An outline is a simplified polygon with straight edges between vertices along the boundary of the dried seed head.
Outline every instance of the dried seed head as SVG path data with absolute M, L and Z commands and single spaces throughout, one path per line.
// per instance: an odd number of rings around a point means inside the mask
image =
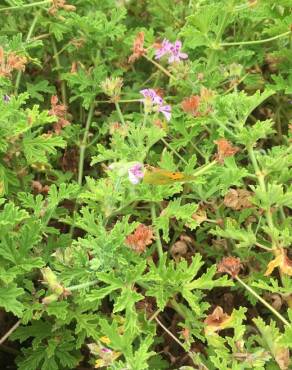
M 233 277 L 233 278 L 237 276 L 239 273 L 242 266 L 240 259 L 235 257 L 230 256 L 228 257 L 224 257 L 221 261 L 217 266 L 217 270 L 218 272 L 227 273 Z

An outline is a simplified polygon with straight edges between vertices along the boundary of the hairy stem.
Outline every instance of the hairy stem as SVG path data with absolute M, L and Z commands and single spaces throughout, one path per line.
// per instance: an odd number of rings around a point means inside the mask
M 276 310 L 267 302 L 260 296 L 249 286 L 242 280 L 237 276 L 234 278 L 246 289 L 256 298 L 264 305 L 277 317 L 282 321 L 285 325 L 290 326 L 289 322 Z
M 126 125 L 123 114 L 122 114 L 119 104 L 119 102 L 114 102 L 116 109 L 117 112 L 120 120 L 124 126 Z
M 32 3 L 21 5 L 8 7 L 2 8 L 0 8 L 0 12 L 3 11 L 16 10 L 20 10 L 32 7 L 39 6 L 51 3 L 53 1 L 51 0 L 43 0 L 45 1 L 41 1 L 33 3 Z
M 161 140 L 168 149 L 175 155 L 186 165 L 189 164 L 186 161 L 175 149 L 170 146 L 164 138 L 161 138 Z
M 162 261 L 163 255 L 163 249 L 159 233 L 159 230 L 158 230 L 155 232 L 156 236 L 156 244 L 159 257 L 159 260 Z M 151 211 L 152 223 L 154 226 L 156 218 L 156 213 L 155 204 L 153 201 L 151 204 Z
M 268 38 L 260 40 L 249 41 L 235 42 L 225 43 L 221 43 L 220 46 L 222 47 L 227 46 L 225 47 L 232 46 L 247 45 L 260 44 L 273 41 L 291 35 L 291 31 L 288 31 L 281 34 Z
M 39 17 L 39 14 L 36 14 L 29 29 L 29 31 L 28 33 L 25 41 L 28 42 L 29 42 L 33 33 L 37 22 Z M 19 70 L 16 77 L 14 93 L 17 95 L 21 79 L 22 75 L 22 71 L 20 70 Z
M 97 284 L 100 281 L 98 280 L 93 280 L 95 281 L 91 281 L 86 283 L 82 283 L 77 285 L 67 287 L 64 289 L 71 291 L 77 290 L 84 289 Z
M 260 188 L 263 194 L 266 194 L 267 191 L 263 173 L 260 169 L 253 149 L 251 145 L 250 147 L 247 148 L 250 159 L 254 168 L 255 173 L 257 177 Z M 275 239 L 272 231 L 274 227 L 274 225 L 270 205 L 266 210 L 266 215 L 267 223 L 269 227 L 271 230 L 270 235 L 272 242 L 272 248 L 276 248 L 277 247 Z
M 176 78 L 166 69 L 158 63 L 152 59 L 150 58 L 146 55 L 144 55 L 145 59 L 146 59 L 154 65 L 159 69 L 165 74 L 169 77 L 173 79 L 173 80 L 177 80 L 177 78 Z
M 54 54 L 53 58 L 55 59 L 56 63 L 57 70 L 58 74 L 58 78 L 60 82 L 61 92 L 62 97 L 62 101 L 65 106 L 67 106 L 67 98 L 65 81 L 61 78 L 61 76 L 60 72 L 62 68 L 61 65 L 57 49 L 56 43 L 54 37 L 52 37 L 52 45 Z
M 84 133 L 82 141 L 80 147 L 79 167 L 78 170 L 78 183 L 80 186 L 82 185 L 83 175 L 84 164 L 85 152 L 87 145 L 87 141 L 90 127 L 92 119 L 94 114 L 95 103 L 94 101 L 91 105 L 89 110 L 87 119 Z

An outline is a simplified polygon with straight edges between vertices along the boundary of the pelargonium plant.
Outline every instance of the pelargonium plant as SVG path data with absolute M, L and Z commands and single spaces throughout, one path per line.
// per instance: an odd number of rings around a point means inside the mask
M 292 332 L 291 175 L 292 94 L 291 1 L 203 0 L 199 1 L 53 0 L 33 1 L 5 0 L 0 3 L 0 326 L 0 369 L 40 370 L 93 369 L 131 370 L 196 369 L 206 370 L 291 369 Z

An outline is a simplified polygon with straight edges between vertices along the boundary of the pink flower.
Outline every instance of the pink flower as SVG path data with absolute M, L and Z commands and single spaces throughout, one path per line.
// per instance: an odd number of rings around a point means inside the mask
M 144 89 L 139 92 L 145 97 L 143 98 L 149 98 L 153 104 L 161 105 L 163 103 L 163 99 L 156 93 L 154 89 Z
M 144 169 L 143 164 L 139 163 L 136 164 L 129 168 L 128 173 L 128 177 L 131 183 L 135 185 L 139 183 L 144 176 Z
M 162 113 L 165 117 L 167 121 L 170 121 L 171 117 L 171 106 L 169 105 L 163 105 L 164 103 L 163 99 L 158 95 L 154 89 L 145 89 L 140 91 L 140 92 L 144 97 L 145 99 L 141 100 L 144 102 L 145 109 L 149 109 L 149 111 L 158 111 Z
M 182 45 L 181 41 L 178 40 L 171 46 L 170 53 L 171 54 L 168 60 L 169 63 L 178 62 L 182 59 L 186 59 L 188 58 L 188 54 L 184 53 L 181 52 L 181 49 Z
M 159 113 L 160 112 L 164 115 L 167 121 L 170 121 L 171 117 L 171 107 L 170 105 L 167 105 L 159 107 L 158 111 L 159 109 Z
M 166 39 L 164 39 L 162 43 L 156 51 L 155 54 L 155 59 L 159 59 L 163 57 L 166 54 L 170 53 L 170 51 L 172 46 L 171 42 Z
M 188 57 L 187 53 L 182 53 L 181 51 L 182 45 L 181 41 L 178 40 L 173 43 L 165 39 L 164 39 L 162 43 L 158 49 L 156 51 L 155 55 L 155 59 L 159 59 L 163 57 L 164 55 L 168 55 L 168 61 L 169 63 L 178 62 L 181 60 L 189 58 Z

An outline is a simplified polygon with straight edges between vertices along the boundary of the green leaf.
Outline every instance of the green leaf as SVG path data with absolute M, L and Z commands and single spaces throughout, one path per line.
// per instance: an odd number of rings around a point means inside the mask
M 23 151 L 26 158 L 29 164 L 32 164 L 37 162 L 42 163 L 47 163 L 48 161 L 47 155 L 54 155 L 58 152 L 56 148 L 65 148 L 66 144 L 62 137 L 58 136 L 35 136 L 35 134 L 27 133 L 23 139 L 22 143 L 23 147 Z
M 9 284 L 8 286 L 4 287 L 0 287 L 0 307 L 3 307 L 7 312 L 11 312 L 17 316 L 22 318 L 23 309 L 24 311 L 24 305 L 17 299 L 24 294 L 24 290 L 23 289 L 16 286 L 16 284 Z
M 46 93 L 49 94 L 53 94 L 55 93 L 55 89 L 53 86 L 49 86 L 49 81 L 45 80 L 40 80 L 42 81 L 35 82 L 32 84 L 28 83 L 26 84 L 27 90 L 31 98 L 36 99 L 42 102 L 44 101 L 44 96 L 42 95 Z

